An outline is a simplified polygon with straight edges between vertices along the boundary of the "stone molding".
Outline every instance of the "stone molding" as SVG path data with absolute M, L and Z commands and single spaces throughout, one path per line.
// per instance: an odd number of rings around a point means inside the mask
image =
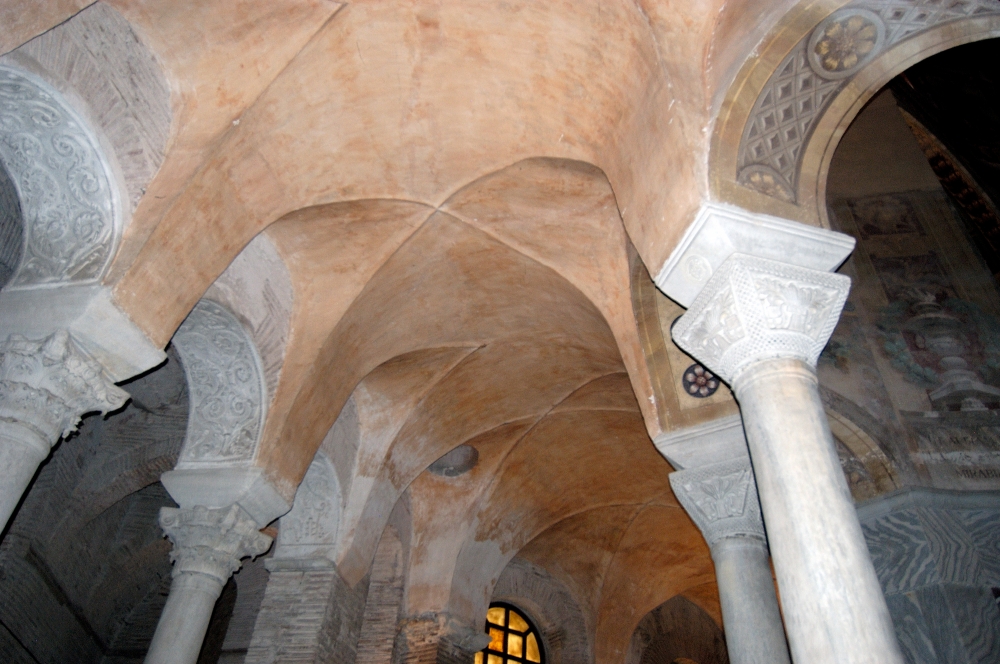
M 42 340 L 32 341 L 18 335 L 11 335 L 0 346 L 0 421 L 19 425 L 34 435 L 19 437 L 36 446 L 44 457 L 59 438 L 75 431 L 82 415 L 94 411 L 105 413 L 116 410 L 124 405 L 130 396 L 118 387 L 105 375 L 103 367 L 77 346 L 68 332 L 61 330 Z
M 163 507 L 160 512 L 159 524 L 174 546 L 169 558 L 174 564 L 172 576 L 176 577 L 183 573 L 201 573 L 217 579 L 220 584 L 225 584 L 231 575 L 240 568 L 242 558 L 255 557 L 266 552 L 271 546 L 272 538 L 260 532 L 255 521 L 236 504 L 224 509 L 211 509 L 199 506 L 189 509 Z
M 99 149 L 99 142 L 75 112 L 64 102 L 60 93 L 33 74 L 0 64 L 0 158 L 18 192 L 24 226 L 21 260 L 7 287 L 16 288 L 63 282 L 94 282 L 103 275 L 114 253 L 122 227 L 119 194 L 109 165 Z
M 173 343 L 178 350 L 188 383 L 190 403 L 187 436 L 177 465 L 178 469 L 237 464 L 250 465 L 255 457 L 266 413 L 264 376 L 259 355 L 248 333 L 238 319 L 224 307 L 208 300 L 200 300 L 173 337 Z
M 740 208 L 714 203 L 705 203 L 656 277 L 655 282 L 660 290 L 684 307 L 689 307 L 712 276 L 731 255 L 740 253 L 783 262 L 820 271 L 833 271 L 843 263 L 854 249 L 855 239 L 847 235 L 768 215 L 750 212 Z
M 850 287 L 849 277 L 740 254 L 733 254 L 713 275 L 689 309 L 674 325 L 672 335 L 677 345 L 697 359 L 731 385 L 742 370 L 751 364 L 766 359 L 797 359 L 815 368 L 816 362 L 838 321 Z
M 832 101 L 848 86 L 855 75 L 886 51 L 935 27 L 965 19 L 1000 14 L 1000 4 L 995 0 L 971 0 L 943 3 L 936 0 L 856 0 L 833 12 L 800 40 L 776 68 L 760 92 L 743 130 L 738 155 L 736 179 L 738 183 L 765 195 L 787 202 L 795 202 L 803 156 L 818 120 Z
M 749 537 L 766 540 L 754 475 L 748 458 L 732 460 L 675 472 L 668 476 L 675 495 L 701 531 L 711 547 L 726 537 Z

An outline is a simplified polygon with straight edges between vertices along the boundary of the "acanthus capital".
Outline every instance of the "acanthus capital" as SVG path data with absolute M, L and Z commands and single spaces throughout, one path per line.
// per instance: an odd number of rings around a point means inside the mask
M 161 507 L 159 522 L 165 534 L 173 544 L 171 559 L 174 564 L 173 576 L 186 572 L 201 573 L 214 577 L 224 584 L 240 566 L 242 558 L 255 556 L 265 553 L 271 546 L 272 538 L 260 532 L 255 521 L 239 505 L 232 505 L 227 508 L 216 509 L 199 506 L 189 509 Z

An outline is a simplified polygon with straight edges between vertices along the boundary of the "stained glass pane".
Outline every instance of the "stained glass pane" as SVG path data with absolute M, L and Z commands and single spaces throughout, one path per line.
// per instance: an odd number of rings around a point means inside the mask
M 492 654 L 488 654 L 487 664 L 503 664 L 504 662 L 503 658 L 500 656 Z
M 523 657 L 523 638 L 517 634 L 510 633 L 508 636 L 508 641 L 507 654 L 519 657 Z
M 489 633 L 491 640 L 488 646 L 488 650 L 492 650 L 503 653 L 504 649 L 503 640 L 504 632 L 502 629 L 490 628 Z
M 532 633 L 527 636 L 526 643 L 526 652 L 525 656 L 528 661 L 533 662 L 540 663 L 541 661 L 540 653 L 535 634 Z
M 502 607 L 493 607 L 488 610 L 487 617 L 488 622 L 501 626 L 506 626 L 505 617 L 506 609 Z
M 474 664 L 483 664 L 484 656 L 483 652 L 476 652 L 475 655 L 474 660 Z
M 509 611 L 510 628 L 518 631 L 525 632 L 529 630 L 529 626 L 522 616 L 513 611 Z

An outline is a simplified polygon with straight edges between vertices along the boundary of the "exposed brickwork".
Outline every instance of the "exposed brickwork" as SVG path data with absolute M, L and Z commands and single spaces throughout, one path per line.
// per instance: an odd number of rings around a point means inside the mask
M 358 647 L 357 664 L 390 664 L 394 642 L 404 592 L 403 545 L 392 526 L 386 528 L 377 548 L 371 572 L 371 578 Z
M 593 662 L 594 658 L 585 618 L 579 604 L 570 590 L 543 568 L 516 556 L 503 571 L 494 590 L 493 600 L 508 602 L 523 609 L 538 626 L 549 664 L 581 664 Z
M 365 578 L 354 588 L 350 588 L 335 569 L 290 569 L 286 567 L 272 570 L 244 664 L 270 664 L 280 662 L 284 664 L 354 664 L 369 580 Z

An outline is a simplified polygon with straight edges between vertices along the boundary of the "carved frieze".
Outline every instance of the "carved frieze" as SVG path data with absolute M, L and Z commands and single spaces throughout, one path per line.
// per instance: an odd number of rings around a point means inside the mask
M 0 158 L 18 193 L 24 227 L 20 262 L 8 287 L 13 288 L 47 283 L 91 281 L 100 277 L 111 258 L 120 232 L 119 208 L 106 161 L 102 158 L 97 141 L 74 112 L 64 103 L 57 91 L 35 77 L 6 66 L 0 66 Z
M 172 573 L 174 577 L 184 572 L 205 574 L 215 577 L 223 585 L 240 566 L 242 558 L 253 557 L 265 553 L 271 546 L 272 538 L 260 532 L 255 521 L 236 504 L 223 509 L 211 509 L 199 506 L 189 509 L 162 507 L 160 513 L 159 524 L 174 546 L 169 558 L 174 564 Z
M 669 478 L 675 495 L 711 545 L 726 537 L 754 537 L 765 539 L 764 530 L 753 472 L 748 459 L 744 457 L 672 473 Z
M 260 359 L 252 340 L 238 319 L 221 305 L 203 299 L 195 307 L 174 336 L 173 343 L 179 352 L 189 387 L 190 405 L 187 437 L 177 467 L 182 468 L 252 461 L 264 422 L 266 393 Z
M 799 359 L 814 366 L 838 320 L 850 287 L 849 277 L 734 253 L 713 275 L 689 309 L 675 324 L 672 333 L 675 343 L 729 383 L 743 367 L 757 360 L 777 357 Z
M 802 155 L 818 119 L 831 100 L 845 87 L 853 76 L 886 50 L 933 27 L 962 19 L 989 14 L 1000 14 L 1000 3 L 996 0 L 974 0 L 942 3 L 937 0 L 859 0 L 835 11 L 799 42 L 778 66 L 759 94 L 743 132 L 738 155 L 737 181 L 742 185 L 774 198 L 791 202 L 795 201 Z
M 32 432 L 30 443 L 38 445 L 44 456 L 57 440 L 75 430 L 83 414 L 96 411 L 103 413 L 116 410 L 125 404 L 129 396 L 108 378 L 100 365 L 77 346 L 66 331 L 59 331 L 44 339 L 35 341 L 13 334 L 0 345 L 0 421 L 16 424 Z

